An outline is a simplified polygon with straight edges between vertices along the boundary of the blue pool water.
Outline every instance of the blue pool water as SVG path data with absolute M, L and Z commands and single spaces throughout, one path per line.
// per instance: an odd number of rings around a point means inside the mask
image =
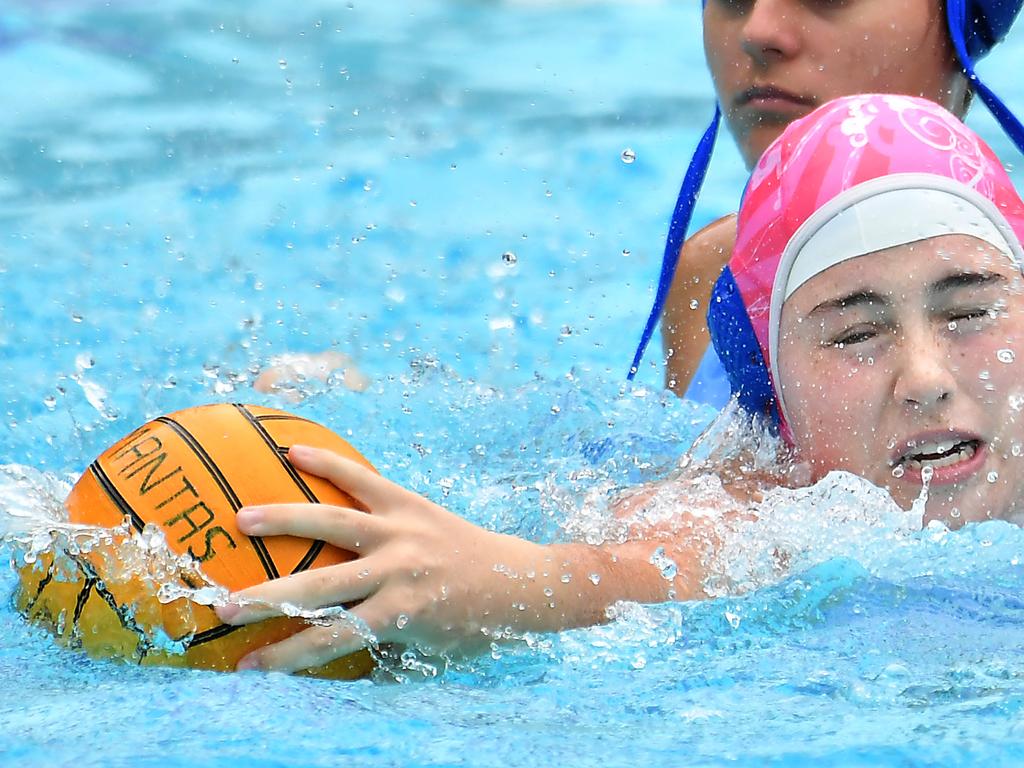
M 0 377 L 3 419 L 0 531 L 17 523 L 10 511 L 37 503 L 11 476 L 20 464 L 53 485 L 72 479 L 108 444 L 150 417 L 202 402 L 244 400 L 294 410 L 346 434 L 386 475 L 489 527 L 547 541 L 599 531 L 608 492 L 670 472 L 716 411 L 660 392 L 658 363 L 646 363 L 636 386 L 622 381 L 652 294 L 664 225 L 684 164 L 712 106 L 699 45 L 697 3 L 253 2 L 233 7 L 187 0 L 156 4 L 8 0 L 0 10 L 0 56 L 5 110 L 0 121 Z M 0 567 L 0 763 L 157 766 L 221 764 L 414 766 L 663 765 L 1016 765 L 1024 758 L 1024 571 L 1024 531 L 1004 523 L 924 532 L 866 485 L 839 475 L 808 491 L 774 496 L 761 522 L 737 533 L 715 575 L 722 597 L 699 604 L 625 607 L 609 626 L 522 639 L 424 680 L 399 667 L 356 683 L 129 667 L 61 649 L 10 608 L 14 572 Z M 252 392 L 251 381 L 274 355 L 329 348 L 350 354 L 371 381 L 365 392 L 309 383 L 299 404 Z M 722 141 L 697 218 L 706 221 L 734 208 L 744 174 L 733 149 Z M 1024 54 L 1020 31 L 983 69 L 1012 103 L 1024 108 L 1024 91 L 1008 65 Z M 1007 159 L 1016 157 L 981 109 L 970 120 Z M 775 573 L 778 550 L 792 561 L 788 574 Z

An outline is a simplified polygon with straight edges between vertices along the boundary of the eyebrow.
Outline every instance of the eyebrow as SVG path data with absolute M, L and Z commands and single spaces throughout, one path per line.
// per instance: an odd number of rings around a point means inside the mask
M 890 303 L 888 299 L 876 292 L 868 290 L 858 290 L 848 294 L 824 301 L 813 308 L 808 314 L 812 315 L 816 313 L 837 310 L 842 310 L 860 306 L 880 304 L 884 306 Z
M 1006 283 L 1006 277 L 997 273 L 985 271 L 981 272 L 959 272 L 946 276 L 928 287 L 928 292 L 933 295 L 967 287 L 982 287 L 993 284 Z
M 974 287 L 983 287 L 988 285 L 1006 283 L 1006 277 L 997 273 L 985 271 L 983 272 L 958 272 L 945 276 L 929 286 L 927 292 L 933 296 L 963 288 Z M 844 295 L 823 301 L 812 309 L 807 315 L 823 312 L 875 305 L 888 306 L 892 303 L 888 298 L 872 290 L 860 289 Z

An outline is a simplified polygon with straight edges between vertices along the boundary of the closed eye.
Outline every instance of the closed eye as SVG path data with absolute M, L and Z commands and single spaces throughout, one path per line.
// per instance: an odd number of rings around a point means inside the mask
M 878 336 L 878 330 L 869 326 L 868 328 L 856 328 L 842 333 L 835 337 L 829 342 L 831 346 L 842 348 L 872 340 Z
M 994 319 L 998 316 L 999 310 L 997 307 L 989 306 L 978 306 L 976 307 L 968 307 L 958 308 L 951 310 L 946 313 L 947 320 L 951 323 L 958 323 Z

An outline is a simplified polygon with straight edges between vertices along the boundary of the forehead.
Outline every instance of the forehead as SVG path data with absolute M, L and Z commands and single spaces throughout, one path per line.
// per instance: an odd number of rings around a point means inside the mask
M 894 247 L 848 260 L 829 268 L 812 278 L 793 293 L 784 306 L 784 310 L 791 309 L 801 313 L 814 308 L 820 303 L 854 291 L 869 290 L 880 295 L 910 296 L 923 291 L 946 276 L 959 272 L 984 272 L 1002 275 L 1010 280 L 1021 276 L 1021 269 L 1001 251 L 985 241 L 966 235 L 945 235 Z

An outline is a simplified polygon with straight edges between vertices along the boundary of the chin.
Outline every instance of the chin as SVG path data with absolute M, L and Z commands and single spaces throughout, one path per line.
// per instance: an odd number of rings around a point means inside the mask
M 782 129 L 774 126 L 768 126 L 761 124 L 751 125 L 745 121 L 736 121 L 736 125 L 730 122 L 729 128 L 736 141 L 737 146 L 742 157 L 747 170 L 751 171 L 759 161 L 764 151 L 781 133 Z
M 952 530 L 957 530 L 967 524 L 995 520 L 1004 520 L 1020 525 L 1024 520 L 1024 515 L 1021 511 L 1013 509 L 1011 505 L 1002 504 L 993 499 L 980 498 L 974 494 L 972 498 L 944 497 L 940 489 L 930 495 L 923 520 L 924 526 L 934 520 L 941 522 Z

